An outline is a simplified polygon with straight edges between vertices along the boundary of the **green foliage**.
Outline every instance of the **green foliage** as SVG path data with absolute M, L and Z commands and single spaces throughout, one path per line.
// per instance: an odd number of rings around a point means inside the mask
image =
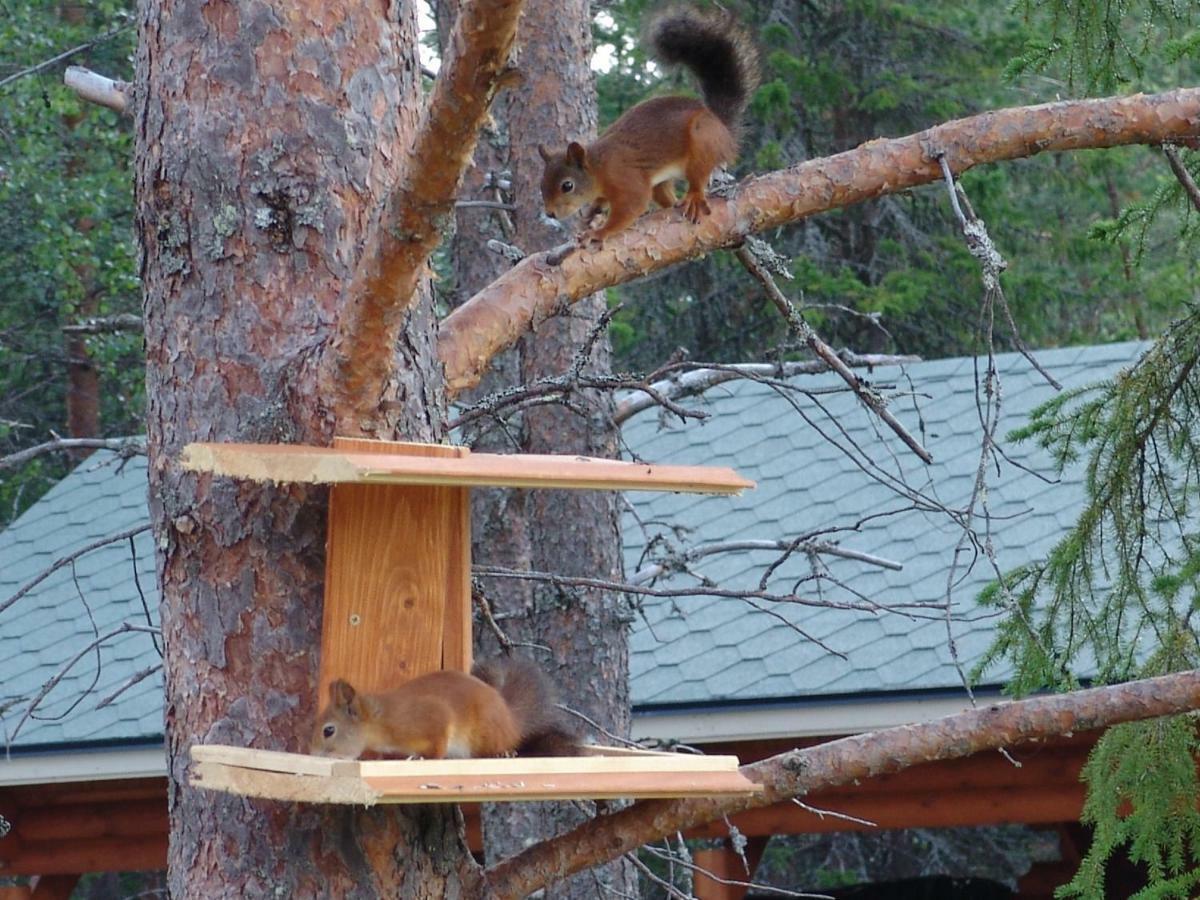
M 1033 32 L 1024 49 L 1012 62 L 1006 71 L 1010 75 L 1047 71 L 1061 64 L 1071 88 L 1081 84 L 1086 92 L 1124 90 L 1153 87 L 1162 71 L 1155 64 L 1156 51 L 1166 43 L 1169 48 L 1162 60 L 1174 63 L 1186 55 L 1195 56 L 1195 39 L 1184 37 L 1168 41 L 1188 26 L 1190 15 L 1200 10 L 1200 3 L 1192 0 L 1020 0 L 1015 7 L 1030 21 Z
M 1110 729 L 1094 748 L 1082 776 L 1090 784 L 1082 820 L 1094 827 L 1093 843 L 1074 879 L 1055 893 L 1060 898 L 1105 898 L 1105 863 L 1112 854 L 1124 848 L 1133 862 L 1145 864 L 1151 885 L 1135 894 L 1136 900 L 1187 900 L 1196 896 L 1200 883 L 1200 812 L 1195 801 L 1200 792 L 1195 759 L 1200 747 L 1194 719 L 1182 716 L 1120 725 Z
M 1126 89 L 1158 74 L 1153 64 L 1156 49 L 1187 26 L 1189 16 L 1200 9 L 1196 0 L 1020 0 L 1016 6 L 1037 29 L 1035 34 L 1051 36 L 1032 38 L 1010 68 L 1009 73 L 1042 72 L 1061 63 L 1070 85 L 1082 84 L 1087 92 Z M 1195 49 L 1186 42 L 1176 41 L 1174 59 L 1169 55 L 1164 58 L 1173 62 Z
M 82 317 L 140 312 L 131 181 L 132 123 L 110 111 L 86 104 L 61 84 L 64 63 L 18 79 L 0 89 L 0 307 L 0 456 L 64 431 L 68 354 L 61 327 Z M 6 2 L 0 26 L 0 44 L 7 48 L 0 79 L 130 23 L 131 3 L 103 0 L 84 7 L 63 7 L 37 2 Z M 101 378 L 100 419 L 107 434 L 140 433 L 143 399 L 140 334 L 87 337 L 87 351 Z M 47 458 L 0 478 L 0 526 L 23 510 L 64 473 L 68 460 Z M 118 77 L 131 77 L 134 30 L 130 26 L 69 60 Z
M 1108 683 L 1195 667 L 1200 659 L 1192 615 L 1200 601 L 1196 564 L 1200 537 L 1193 520 L 1200 495 L 1200 309 L 1193 307 L 1131 368 L 1110 382 L 1060 394 L 1034 411 L 1029 425 L 1009 435 L 1011 440 L 1033 440 L 1050 452 L 1060 469 L 1085 458 L 1085 501 L 1074 523 L 1046 558 L 1010 573 L 981 599 L 1007 610 L 997 641 L 980 669 L 1003 656 L 1013 664 L 1016 674 L 1010 686 L 1015 693 L 1074 686 L 1076 667 L 1094 670 L 1096 680 Z
M 1016 671 L 1008 688 L 1019 695 L 1044 688 L 1076 688 L 1081 674 L 1106 684 L 1200 667 L 1200 650 L 1194 618 L 1200 610 L 1200 540 L 1196 512 L 1200 499 L 1200 308 L 1193 306 L 1133 366 L 1109 382 L 1064 392 L 1034 411 L 1029 424 L 1009 435 L 1011 440 L 1034 441 L 1049 452 L 1059 468 L 1084 464 L 1085 500 L 1074 522 L 1046 558 L 1009 573 L 981 595 L 981 602 L 1004 611 L 995 644 L 974 675 L 1001 658 L 1007 659 Z M 1200 886 L 1200 817 L 1195 753 L 1200 750 L 1193 716 L 1122 725 L 1109 731 L 1098 743 L 1084 774 L 1090 786 L 1083 819 L 1094 826 L 1095 838 L 1075 879 L 1058 893 L 1061 897 L 1104 898 L 1104 865 L 1120 850 L 1147 867 L 1151 883 L 1138 898 L 1190 898 Z

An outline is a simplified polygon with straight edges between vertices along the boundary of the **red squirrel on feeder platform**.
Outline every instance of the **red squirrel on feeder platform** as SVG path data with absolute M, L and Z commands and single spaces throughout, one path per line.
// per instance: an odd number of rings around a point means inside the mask
M 651 199 L 664 208 L 676 204 L 673 180 L 686 177 L 689 186 L 682 203 L 683 214 L 694 224 L 710 211 L 704 192 L 713 169 L 736 158 L 741 115 L 759 80 L 757 52 L 748 32 L 730 14 L 674 7 L 657 16 L 646 31 L 657 60 L 690 68 L 700 83 L 703 101 L 683 96 L 649 98 L 626 111 L 600 138 L 586 146 L 571 141 L 563 153 L 551 153 L 544 145 L 538 148 L 545 165 L 541 188 L 546 213 L 554 218 L 566 218 L 585 204 L 591 204 L 584 216 L 585 224 L 606 207 L 609 213 L 604 224 L 581 235 L 580 244 L 597 243 L 625 228 L 646 210 Z
M 529 755 L 576 755 L 578 744 L 555 704 L 554 692 L 543 674 L 533 665 L 522 660 L 510 659 L 475 665 L 472 675 L 456 671 L 437 671 L 414 678 L 393 690 L 372 694 L 358 693 L 348 682 L 339 679 L 330 684 L 330 702 L 319 714 L 310 743 L 311 754 L 355 759 L 367 751 L 383 756 L 436 759 Z

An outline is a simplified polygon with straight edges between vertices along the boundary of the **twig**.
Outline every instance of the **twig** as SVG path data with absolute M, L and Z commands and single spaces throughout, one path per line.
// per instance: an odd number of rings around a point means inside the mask
M 500 201 L 478 200 L 461 200 L 454 203 L 455 207 L 466 209 L 474 208 L 495 209 L 507 211 L 516 211 L 515 204 Z
M 811 806 L 803 802 L 797 796 L 790 801 L 801 808 L 821 818 L 830 817 L 873 828 L 878 828 L 878 824 L 872 821 L 836 811 L 823 809 Z
M 1007 267 L 1007 263 L 994 245 L 983 221 L 977 217 L 964 191 L 956 181 L 944 153 L 936 155 L 951 197 L 951 205 L 959 221 L 968 251 L 979 262 L 985 295 L 993 295 L 1004 313 L 1018 350 L 1055 390 L 1062 390 L 1061 384 L 1039 363 L 1021 337 L 1001 286 L 1000 275 Z
M 932 456 L 907 430 L 887 408 L 884 398 L 863 382 L 813 330 L 778 287 L 769 271 L 755 259 L 752 253 L 744 246 L 736 250 L 737 257 L 763 286 L 768 296 L 783 315 L 793 333 L 842 378 L 861 401 L 879 416 L 906 445 L 925 463 L 932 464 Z
M 679 589 L 653 588 L 605 579 L 570 576 L 544 572 L 516 570 L 491 566 L 475 566 L 472 573 L 481 578 L 505 578 L 545 582 L 560 587 L 579 587 L 641 595 L 671 598 L 695 598 L 706 596 L 788 603 L 812 607 L 856 610 L 877 613 L 883 610 L 942 610 L 942 604 L 935 602 L 918 602 L 883 605 L 871 602 L 844 602 L 800 597 L 794 594 L 775 594 L 764 590 L 748 589 L 743 590 L 723 588 L 706 583 Z
M 673 375 L 651 383 L 650 387 L 659 395 L 675 400 L 701 394 L 713 387 L 750 375 L 770 376 L 781 380 L 804 374 L 820 374 L 830 371 L 830 366 L 822 359 L 773 363 L 741 363 L 716 366 L 706 366 L 684 362 L 666 367 L 673 370 L 688 369 L 681 374 Z M 868 368 L 916 363 L 921 361 L 921 357 L 911 355 L 857 354 L 843 350 L 838 356 L 849 366 Z M 620 425 L 638 413 L 658 405 L 653 393 L 638 389 L 619 402 L 614 413 L 614 422 Z
M 0 471 L 16 467 L 47 453 L 80 449 L 106 449 L 114 452 L 123 459 L 128 459 L 134 456 L 145 455 L 146 451 L 144 440 L 140 438 L 57 438 L 0 458 Z
M 1163 151 L 1174 174 L 1181 184 L 1195 208 L 1200 211 L 1200 189 L 1183 163 L 1178 151 L 1173 145 L 1163 144 Z
M 134 536 L 129 536 L 129 542 L 133 580 L 141 602 L 147 626 L 155 627 L 153 621 L 145 593 L 141 585 L 138 570 L 138 560 L 136 546 L 136 540 Z M 152 635 L 152 641 L 159 657 L 163 659 L 163 651 L 156 636 Z
M 163 669 L 163 664 L 159 663 L 136 672 L 131 676 L 116 689 L 102 699 L 96 704 L 95 709 L 100 709 L 109 706 L 122 694 L 151 675 Z M 157 635 L 152 632 L 151 637 L 157 642 Z
M 686 550 L 675 559 L 669 558 L 655 562 L 640 569 L 628 579 L 628 584 L 637 585 L 647 583 L 681 565 L 695 561 L 704 557 L 722 553 L 764 550 L 776 550 L 793 552 L 798 549 L 804 553 L 829 555 L 854 560 L 895 571 L 902 571 L 904 564 L 858 551 L 850 550 L 828 542 L 816 541 L 803 541 L 797 544 L 793 541 L 777 539 L 760 539 L 707 544 Z
M 3 613 L 35 587 L 55 572 L 82 556 L 94 550 L 112 543 L 125 540 L 133 536 L 150 530 L 150 524 L 146 523 L 110 536 L 98 539 L 90 543 L 68 555 L 56 560 L 53 564 L 25 583 L 12 595 L 0 605 L 0 614 Z
M 106 41 L 133 27 L 133 23 L 131 22 L 120 26 L 89 41 L 33 66 L 26 68 L 0 80 L 0 88 L 24 77 L 38 73 L 77 54 Z
M 830 895 L 799 892 L 759 882 L 730 879 L 717 875 L 711 871 L 688 860 L 682 859 L 678 854 L 672 854 L 672 859 L 676 864 L 688 869 L 694 873 L 702 873 L 706 878 L 723 885 L 753 889 L 756 893 L 761 892 L 788 898 L 804 898 L 804 900 L 837 900 Z M 662 859 L 666 857 L 666 851 L 660 850 L 652 845 L 648 844 L 644 847 L 645 851 Z
M 109 316 L 87 318 L 79 322 L 62 326 L 61 331 L 68 334 L 103 334 L 123 332 L 141 332 L 143 328 L 143 322 L 141 316 L 135 314 L 123 313 Z
M 40 703 L 60 682 L 81 659 L 107 642 L 123 634 L 134 632 L 162 633 L 158 629 L 135 625 L 126 622 L 102 635 L 98 636 L 80 651 L 45 683 L 27 707 L 11 734 L 6 736 L 7 750 L 11 754 L 11 745 L 16 739 L 25 723 Z

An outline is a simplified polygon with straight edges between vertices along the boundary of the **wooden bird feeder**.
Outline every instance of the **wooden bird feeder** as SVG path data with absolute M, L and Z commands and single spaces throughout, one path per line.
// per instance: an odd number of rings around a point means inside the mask
M 333 447 L 196 443 L 185 447 L 182 463 L 187 470 L 258 481 L 332 484 L 328 519 L 325 590 L 317 707 L 331 681 L 342 677 L 366 693 L 388 690 L 413 677 L 440 669 L 471 671 L 470 486 L 571 489 L 644 490 L 732 494 L 755 485 L 727 468 L 659 465 L 570 456 L 478 454 L 453 446 L 336 438 Z M 192 747 L 194 785 L 241 794 L 279 799 L 350 803 L 687 796 L 752 793 L 760 788 L 738 773 L 736 757 L 707 757 L 591 748 L 581 757 L 448 760 L 352 761 L 214 745 Z

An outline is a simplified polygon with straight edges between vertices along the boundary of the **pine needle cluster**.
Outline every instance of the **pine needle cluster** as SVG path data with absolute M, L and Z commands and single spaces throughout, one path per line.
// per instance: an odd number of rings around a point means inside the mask
M 1034 411 L 1029 425 L 1009 435 L 1013 440 L 1035 440 L 1052 455 L 1060 470 L 1079 461 L 1084 465 L 1084 502 L 1074 524 L 1045 558 L 1011 572 L 986 590 L 981 600 L 1006 611 L 997 640 L 975 673 L 1003 659 L 1015 669 L 1009 688 L 1019 694 L 1045 689 L 1072 690 L 1083 677 L 1100 684 L 1200 667 L 1197 615 L 1200 603 L 1200 307 L 1191 307 L 1134 365 L 1107 382 L 1063 393 Z M 1152 883 L 1138 898 L 1193 897 L 1200 886 L 1200 816 L 1195 758 L 1198 742 L 1195 718 L 1188 716 L 1112 728 L 1098 743 L 1084 774 L 1090 789 L 1083 819 L 1095 827 L 1094 842 L 1076 878 L 1059 892 L 1063 897 L 1102 898 L 1105 861 L 1120 847 L 1146 866 Z

